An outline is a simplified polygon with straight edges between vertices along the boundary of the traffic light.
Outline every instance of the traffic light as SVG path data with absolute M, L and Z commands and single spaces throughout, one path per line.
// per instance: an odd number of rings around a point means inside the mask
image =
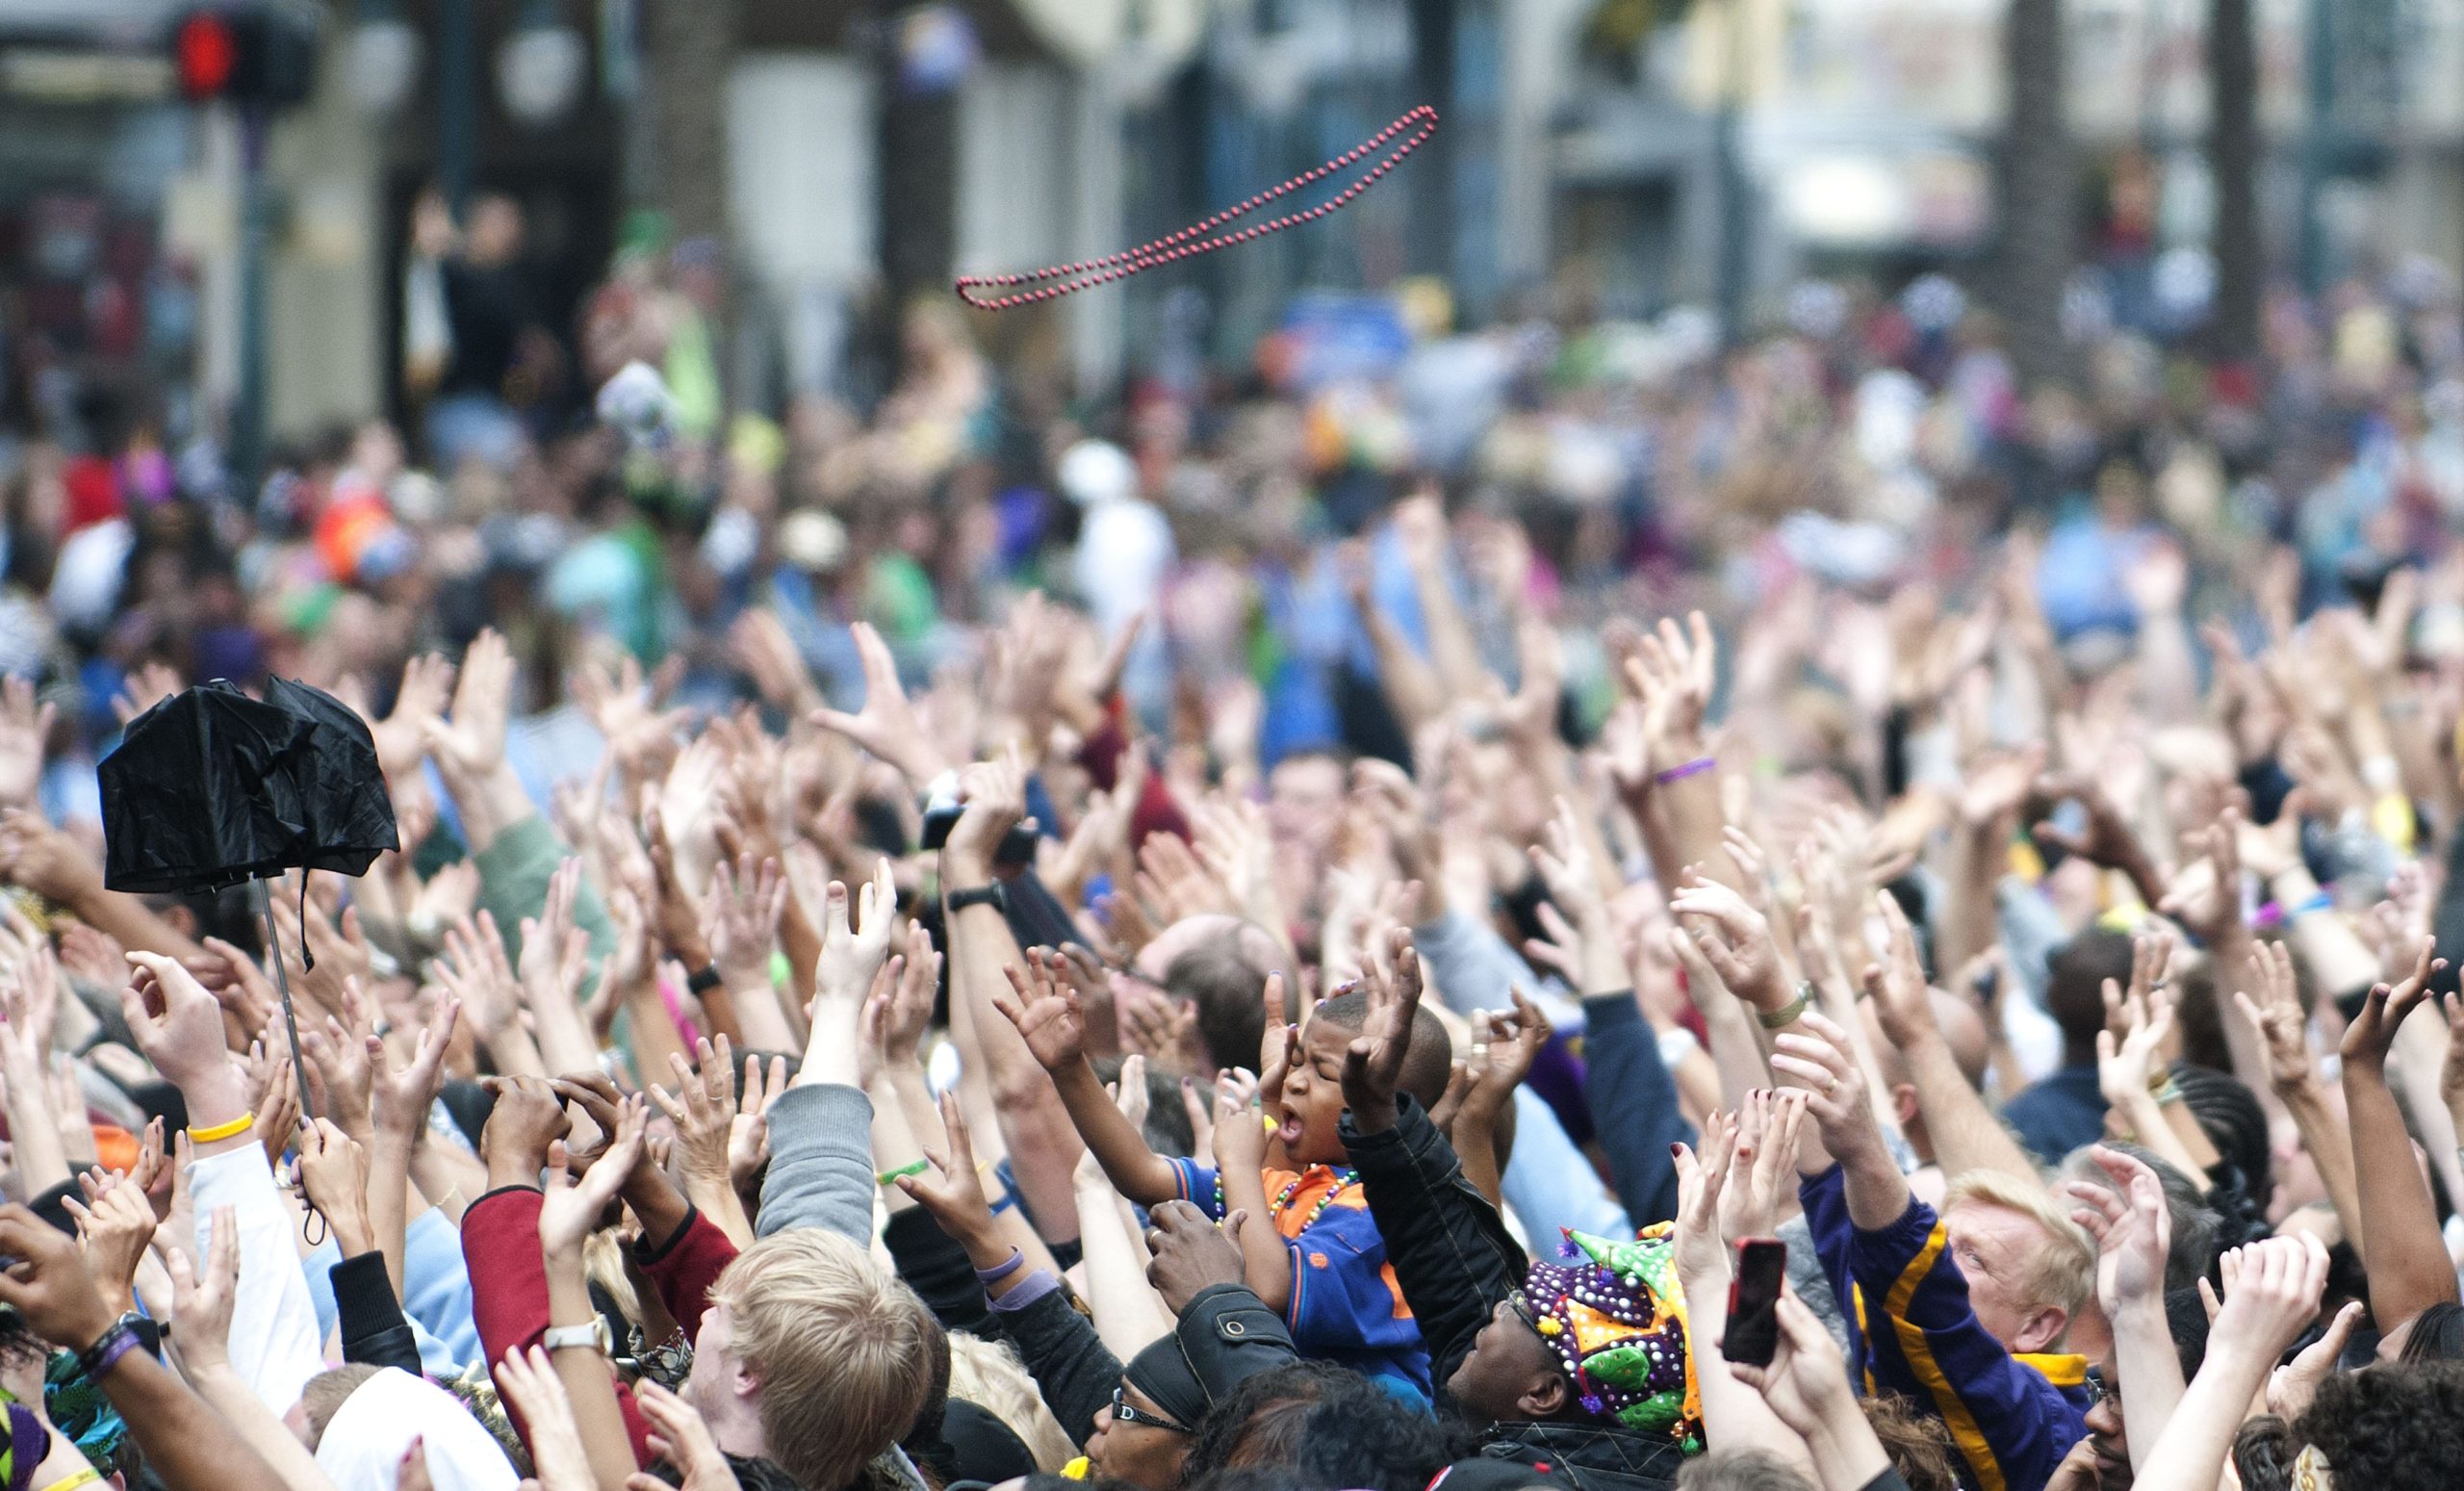
M 313 90 L 317 60 L 318 12 L 279 0 L 227 0 L 188 10 L 176 22 L 170 35 L 173 60 L 182 93 L 194 102 L 227 101 L 280 110 L 303 102 Z

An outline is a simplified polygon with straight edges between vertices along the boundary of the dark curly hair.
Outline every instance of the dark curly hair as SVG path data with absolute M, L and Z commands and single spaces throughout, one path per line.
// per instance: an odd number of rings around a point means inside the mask
M 2288 1491 L 2292 1481 L 2292 1468 L 2300 1449 L 2284 1418 L 2272 1414 L 2253 1417 L 2241 1426 L 2231 1450 L 2230 1461 L 2244 1491 Z
M 2464 1363 L 2385 1364 L 2328 1377 L 2294 1427 L 2295 1441 L 2318 1447 L 2341 1485 L 2379 1491 L 2452 1491 L 2456 1468 L 2464 1465 Z
M 1245 1470 L 1280 1471 L 1312 1484 L 1364 1491 L 1420 1491 L 1440 1469 L 1468 1452 L 1470 1444 L 1460 1430 L 1417 1412 L 1359 1374 L 1328 1363 L 1303 1362 L 1254 1376 L 1239 1386 L 1201 1423 L 1184 1467 L 1184 1484 L 1214 1483 L 1221 1472 Z

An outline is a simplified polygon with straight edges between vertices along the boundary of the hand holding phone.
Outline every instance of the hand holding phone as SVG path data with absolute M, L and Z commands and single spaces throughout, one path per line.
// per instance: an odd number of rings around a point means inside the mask
M 1777 1304 L 1784 1282 L 1787 1250 L 1785 1243 L 1774 1238 L 1752 1238 L 1739 1242 L 1731 1289 L 1729 1310 L 1720 1354 L 1731 1363 L 1758 1367 L 1770 1364 L 1778 1343 Z

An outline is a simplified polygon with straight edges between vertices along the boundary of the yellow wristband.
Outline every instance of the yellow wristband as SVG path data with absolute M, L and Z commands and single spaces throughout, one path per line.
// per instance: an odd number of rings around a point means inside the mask
M 87 1466 L 42 1488 L 38 1491 L 71 1491 L 75 1488 L 100 1480 L 102 1477 L 100 1472 L 90 1466 Z
M 205 1129 L 191 1127 L 188 1132 L 192 1142 L 200 1144 L 216 1143 L 248 1132 L 254 1126 L 255 1115 L 251 1111 L 225 1123 Z

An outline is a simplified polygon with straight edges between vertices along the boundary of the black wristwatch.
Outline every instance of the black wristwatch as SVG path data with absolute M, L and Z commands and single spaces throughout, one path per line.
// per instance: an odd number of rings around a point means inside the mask
M 696 995 L 703 994 L 721 986 L 725 980 L 712 963 L 690 974 L 687 981 L 687 989 Z
M 954 913 L 978 905 L 988 905 L 1006 914 L 1008 911 L 1008 899 L 1005 885 L 997 880 L 984 886 L 962 890 L 954 890 L 947 892 L 944 899 L 947 912 Z

